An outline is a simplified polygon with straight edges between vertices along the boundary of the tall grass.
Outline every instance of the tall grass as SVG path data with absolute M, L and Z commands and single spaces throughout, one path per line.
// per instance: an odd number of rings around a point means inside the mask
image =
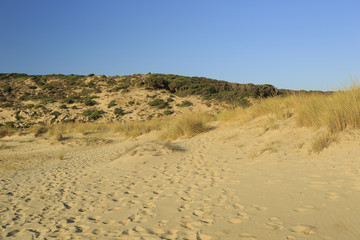
M 286 119 L 294 115 L 296 121 L 298 126 L 315 127 L 317 128 L 324 127 L 331 133 L 341 131 L 347 128 L 360 128 L 360 86 L 359 82 L 356 78 L 350 87 L 340 91 L 336 91 L 330 94 L 321 94 L 317 93 L 311 94 L 296 94 L 285 97 L 275 97 L 262 100 L 259 101 L 249 108 L 242 108 L 232 109 L 218 115 L 218 120 L 226 121 L 231 120 L 236 120 L 245 123 L 261 116 L 272 115 L 280 119 Z
M 349 128 L 360 129 L 360 84 L 356 79 L 350 87 L 344 90 L 338 91 L 333 94 L 325 96 L 314 95 L 308 96 L 300 96 L 295 103 L 296 114 L 296 120 L 299 126 L 309 126 L 320 127 L 324 126 L 331 134 Z
M 336 140 L 336 133 L 344 130 L 348 128 L 356 129 L 360 129 L 360 84 L 356 76 L 350 86 L 338 91 L 328 94 L 319 93 L 307 94 L 296 94 L 285 97 L 276 97 L 260 100 L 252 106 L 248 108 L 239 108 L 229 110 L 218 115 L 217 119 L 221 121 L 238 121 L 242 123 L 246 123 L 258 117 L 269 115 L 278 119 L 286 119 L 293 116 L 298 126 L 303 127 L 325 128 L 328 133 L 313 140 L 313 152 L 320 152 L 323 148 L 327 147 Z
M 210 115 L 203 113 L 192 113 L 192 114 L 175 117 L 170 117 L 156 118 L 144 121 L 118 122 L 96 123 L 71 123 L 42 126 L 33 126 L 31 130 L 35 136 L 41 136 L 54 137 L 56 140 L 61 141 L 65 139 L 63 135 L 72 135 L 78 133 L 85 135 L 92 133 L 103 133 L 107 132 L 120 133 L 127 137 L 135 137 L 154 131 L 161 131 L 160 138 L 166 140 L 173 140 L 182 137 L 191 137 L 207 130 L 208 128 L 208 122 L 214 120 Z
M 122 133 L 127 137 L 136 137 L 150 132 L 156 130 L 160 130 L 163 126 L 165 124 L 165 120 L 160 118 L 155 118 L 157 119 L 153 119 L 145 121 L 136 121 L 124 123 L 118 122 L 112 123 L 111 126 L 114 132 L 118 132 Z
M 161 139 L 166 140 L 174 140 L 181 137 L 188 137 L 186 138 L 192 137 L 200 133 L 207 131 L 209 129 L 208 124 L 214 118 L 205 113 L 191 113 L 193 114 L 184 115 L 178 118 L 175 118 L 169 121 L 167 125 L 160 136 Z
M 6 136 L 10 136 L 15 133 L 15 130 L 13 128 L 5 126 L 1 126 L 0 129 L 0 138 L 2 138 Z

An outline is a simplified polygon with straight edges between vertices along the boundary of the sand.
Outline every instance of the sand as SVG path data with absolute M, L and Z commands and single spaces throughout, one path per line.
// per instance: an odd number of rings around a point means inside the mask
M 360 239 L 360 135 L 358 131 L 345 132 L 339 135 L 339 141 L 319 154 L 309 153 L 311 139 L 318 132 L 304 128 L 297 128 L 291 120 L 279 122 L 280 128 L 266 131 L 255 121 L 245 126 L 215 123 L 213 130 L 189 139 L 177 140 L 169 146 L 157 140 L 156 132 L 130 140 L 117 137 L 88 144 L 72 143 L 54 143 L 48 140 L 28 141 L 26 136 L 7 137 L 2 140 L 9 148 L 0 150 L 4 162 L 4 156 L 21 163 L 27 168 L 22 170 L 12 170 L 8 168 L 0 172 L 0 239 L 100 239 L 192 239 L 196 240 L 219 239 L 238 239 L 242 240 L 271 239 L 315 239 Z M 25 159 L 29 154 L 35 157 Z M 59 154 L 64 154 L 61 161 Z

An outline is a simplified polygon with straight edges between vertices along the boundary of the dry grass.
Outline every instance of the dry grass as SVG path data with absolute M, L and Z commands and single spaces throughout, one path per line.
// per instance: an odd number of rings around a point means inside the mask
M 2 138 L 6 136 L 10 136 L 16 132 L 13 128 L 2 126 L 4 127 L 0 127 L 0 138 Z
M 270 123 L 280 119 L 286 119 L 294 116 L 295 121 L 299 127 L 311 127 L 318 129 L 323 127 L 327 130 L 327 134 L 314 139 L 313 148 L 313 152 L 318 152 L 325 148 L 336 139 L 335 134 L 348 128 L 356 129 L 360 129 L 360 83 L 356 77 L 350 86 L 330 94 L 321 94 L 317 93 L 311 94 L 295 94 L 291 96 L 283 97 L 274 97 L 259 101 L 249 108 L 239 108 L 229 110 L 218 115 L 217 119 L 221 121 L 237 121 L 241 123 L 246 123 L 256 118 L 263 116 L 270 116 L 271 120 L 269 125 L 264 127 L 265 131 L 275 126 Z
M 208 123 L 214 119 L 210 115 L 203 113 L 194 113 L 192 114 L 186 115 L 176 118 L 170 120 L 160 136 L 161 140 L 174 140 L 181 137 L 188 137 L 186 138 L 192 137 L 198 134 L 209 130 Z
M 64 153 L 60 153 L 58 156 L 59 161 L 60 160 L 64 160 L 65 154 Z
M 160 130 L 163 126 L 165 124 L 165 120 L 160 118 L 156 118 L 158 119 L 153 119 L 145 121 L 139 121 L 129 122 L 125 123 L 117 122 L 111 124 L 111 127 L 114 132 L 118 132 L 122 133 L 127 137 L 136 137 L 150 132 L 156 130 Z
M 336 140 L 337 139 L 335 134 L 327 133 L 325 133 L 320 135 L 315 138 L 314 139 L 311 146 L 312 148 L 312 152 L 319 153 L 324 150 L 324 149 L 329 147 L 331 143 L 335 142 Z
M 359 82 L 356 78 L 350 87 L 347 87 L 345 90 L 337 91 L 332 94 L 316 94 L 318 93 L 304 95 L 298 94 L 286 97 L 274 97 L 259 101 L 251 107 L 244 109 L 242 108 L 232 109 L 218 115 L 218 119 L 224 121 L 235 120 L 244 123 L 248 122 L 258 117 L 269 115 L 277 119 L 286 119 L 291 117 L 294 115 L 298 126 L 315 127 L 317 128 L 324 127 L 331 133 L 341 131 L 347 128 L 360 128 L 360 86 Z

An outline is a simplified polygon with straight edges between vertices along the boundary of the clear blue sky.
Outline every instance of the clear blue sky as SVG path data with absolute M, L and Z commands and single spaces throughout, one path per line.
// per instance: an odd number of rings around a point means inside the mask
M 169 73 L 190 76 L 200 76 L 241 83 L 268 83 L 280 88 L 298 89 L 329 90 L 339 87 L 355 73 L 360 78 L 360 0 L 286 0 L 280 1 L 262 0 L 191 0 L 21 0 L 0 0 L 0 72 L 14 72 L 32 74 L 87 74 L 124 75 L 136 73 Z

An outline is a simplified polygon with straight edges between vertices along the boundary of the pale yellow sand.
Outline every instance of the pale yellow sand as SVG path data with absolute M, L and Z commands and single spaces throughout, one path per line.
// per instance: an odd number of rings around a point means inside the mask
M 360 238 L 360 148 L 359 131 L 339 135 L 339 142 L 318 155 L 308 153 L 312 136 L 316 133 L 308 129 L 295 127 L 292 121 L 281 122 L 279 129 L 266 131 L 255 121 L 243 127 L 231 125 L 224 126 L 216 125 L 216 129 L 187 140 L 178 140 L 170 148 L 155 139 L 155 133 L 132 140 L 123 141 L 118 139 L 75 146 L 51 144 L 42 139 L 36 142 L 18 143 L 21 137 L 1 139 L 9 148 L 0 150 L 2 157 L 18 156 L 12 160 L 21 162 L 23 157 L 42 153 L 43 163 L 26 170 L 16 171 L 7 170 L 0 173 L 0 239 L 10 238 L 17 239 L 190 239 L 198 240 L 213 239 L 239 239 L 244 240 L 265 239 L 298 239 L 355 240 Z M 175 145 L 185 151 L 172 151 Z M 60 153 L 64 154 L 64 160 L 57 159 Z

